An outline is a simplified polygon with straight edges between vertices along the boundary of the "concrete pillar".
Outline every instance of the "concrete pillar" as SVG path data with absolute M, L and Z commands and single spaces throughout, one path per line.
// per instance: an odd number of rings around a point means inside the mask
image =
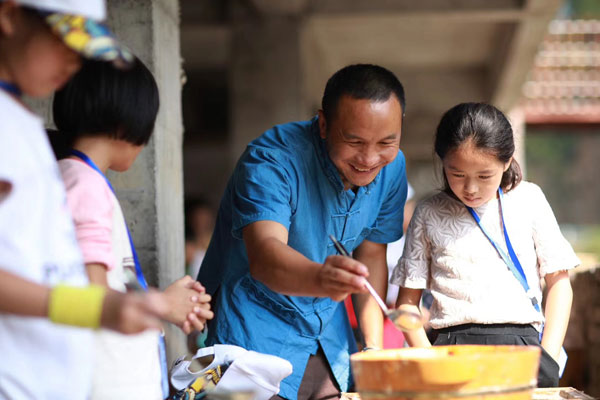
M 520 165 L 524 180 L 526 177 L 526 169 L 525 144 L 526 130 L 525 115 L 524 108 L 518 106 L 511 109 L 506 115 L 510 122 L 513 129 L 513 133 L 515 144 L 515 152 L 514 157 Z
M 249 15 L 242 13 L 234 18 L 233 28 L 230 77 L 231 97 L 231 129 L 230 148 L 231 162 L 235 163 L 249 142 L 276 124 L 304 119 L 308 116 L 302 110 L 302 83 L 303 79 L 300 58 L 300 46 L 301 18 L 297 16 L 283 15 Z
M 131 231 L 145 275 L 150 285 L 159 286 L 162 290 L 173 281 L 184 275 L 183 182 L 182 161 L 181 70 L 179 36 L 179 2 L 175 0 L 108 0 L 108 24 L 119 39 L 129 47 L 152 71 L 157 81 L 160 93 L 160 108 L 153 136 L 147 147 L 143 150 L 130 170 L 124 173 L 108 175 L 115 188 Z M 178 328 L 169 326 L 166 331 L 169 360 L 186 352 L 185 338 Z

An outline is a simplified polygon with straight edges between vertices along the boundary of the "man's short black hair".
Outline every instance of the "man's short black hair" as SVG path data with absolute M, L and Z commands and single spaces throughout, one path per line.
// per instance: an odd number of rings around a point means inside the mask
M 346 95 L 356 99 L 365 99 L 378 102 L 388 100 L 393 93 L 400 103 L 403 115 L 405 111 L 405 98 L 404 89 L 401 83 L 392 72 L 380 66 L 369 64 L 356 64 L 344 67 L 335 73 L 327 82 L 322 101 L 322 109 L 326 120 L 331 121 L 337 110 L 337 106 L 341 97 Z
M 152 134 L 159 106 L 159 96 L 157 84 L 152 74 L 140 60 L 136 59 L 135 63 L 129 69 L 117 69 L 110 62 L 86 60 L 78 73 L 59 91 L 54 95 L 53 112 L 54 121 L 61 135 L 69 138 L 71 143 L 78 137 L 85 135 L 107 134 L 113 138 L 123 140 L 135 145 L 146 145 Z

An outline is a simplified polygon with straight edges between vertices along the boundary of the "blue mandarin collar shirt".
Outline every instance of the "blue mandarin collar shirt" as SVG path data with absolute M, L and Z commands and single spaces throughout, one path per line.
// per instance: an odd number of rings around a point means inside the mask
M 249 144 L 237 164 L 221 202 L 213 236 L 197 278 L 212 296 L 216 294 L 215 316 L 209 327 L 208 343 L 234 344 L 248 349 L 281 357 L 292 362 L 293 373 L 282 381 L 279 395 L 290 400 L 295 400 L 309 356 L 321 347 L 342 391 L 347 391 L 351 383 L 349 355 L 357 350 L 344 305 L 327 298 L 288 296 L 274 292 L 251 276 L 242 233 L 244 227 L 254 222 L 265 220 L 278 222 L 288 229 L 288 245 L 315 262 L 322 263 L 337 252 L 328 237 L 332 233 L 351 252 L 366 239 L 378 243 L 390 243 L 402 237 L 403 210 L 407 191 L 404 156 L 400 151 L 394 161 L 383 168 L 372 183 L 355 191 L 345 190 L 338 171 L 328 155 L 325 142 L 319 136 L 318 121 L 316 117 L 309 121 L 297 122 L 276 126 Z

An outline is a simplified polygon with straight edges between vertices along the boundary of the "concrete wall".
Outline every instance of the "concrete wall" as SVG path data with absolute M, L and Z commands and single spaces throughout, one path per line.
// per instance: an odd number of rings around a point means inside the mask
M 163 289 L 184 274 L 183 198 L 181 92 L 181 77 L 179 31 L 179 4 L 177 0 L 108 0 L 108 23 L 115 33 L 152 71 L 157 81 L 160 93 L 160 108 L 153 137 L 130 170 L 124 173 L 110 175 L 132 233 L 144 272 L 150 285 L 158 286 Z M 168 354 L 170 359 L 186 352 L 184 335 L 176 328 L 167 327 Z
M 300 56 L 300 20 L 295 17 L 275 17 L 263 19 L 240 18 L 233 22 L 231 73 L 231 139 L 229 148 L 232 165 L 236 162 L 249 141 L 257 137 L 275 124 L 304 119 L 306 115 L 302 114 L 302 80 Z

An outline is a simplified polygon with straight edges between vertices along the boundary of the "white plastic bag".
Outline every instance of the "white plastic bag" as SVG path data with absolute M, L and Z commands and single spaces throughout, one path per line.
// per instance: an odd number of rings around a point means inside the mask
M 233 393 L 238 392 L 253 392 L 255 400 L 266 400 L 279 393 L 280 382 L 292 373 L 292 366 L 290 362 L 279 357 L 247 350 L 238 346 L 230 345 L 217 345 L 210 347 L 202 348 L 191 358 L 183 356 L 175 361 L 171 370 L 171 383 L 176 390 L 183 390 L 208 371 L 220 365 L 229 365 L 214 388 L 215 392 Z
M 222 345 L 218 344 L 213 346 L 199 349 L 195 355 L 190 359 L 186 356 L 179 357 L 173 364 L 171 371 L 171 383 L 175 389 L 180 390 L 185 388 L 197 378 L 202 375 L 207 371 L 214 368 L 219 365 L 228 364 L 232 362 L 237 358 L 248 351 L 242 347 L 231 345 Z M 201 369 L 192 368 L 191 365 L 200 363 Z M 201 362 L 209 360 L 208 364 Z

